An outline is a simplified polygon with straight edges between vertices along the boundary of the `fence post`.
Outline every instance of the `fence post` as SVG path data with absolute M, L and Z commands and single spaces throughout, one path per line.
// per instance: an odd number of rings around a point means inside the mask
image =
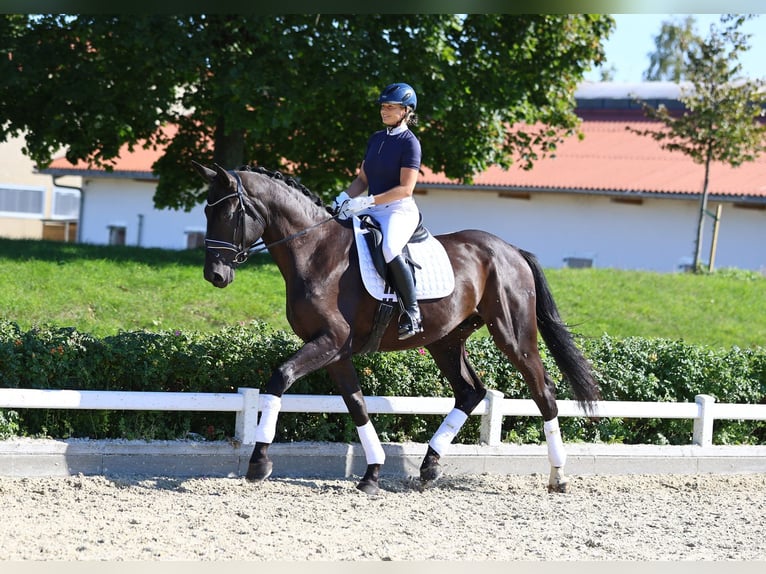
M 503 418 L 502 401 L 504 397 L 503 393 L 499 391 L 488 389 L 485 399 L 487 402 L 487 408 L 485 414 L 481 415 L 480 438 L 480 442 L 490 446 L 496 446 L 501 444 L 502 418 Z
M 242 410 L 237 412 L 235 426 L 235 435 L 241 444 L 255 444 L 255 432 L 258 420 L 259 400 L 259 389 L 249 388 L 238 388 L 238 393 L 243 396 L 243 405 Z
M 709 395 L 701 394 L 695 396 L 695 401 L 700 408 L 699 417 L 694 419 L 693 430 L 693 444 L 705 447 L 712 445 L 713 429 L 714 420 L 711 406 L 715 404 L 715 397 Z

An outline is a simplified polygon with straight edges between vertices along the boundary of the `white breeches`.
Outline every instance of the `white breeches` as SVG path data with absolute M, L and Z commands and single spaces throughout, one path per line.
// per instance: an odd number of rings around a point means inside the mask
M 363 211 L 374 217 L 381 225 L 383 237 L 382 250 L 386 263 L 388 263 L 401 253 L 417 227 L 420 215 L 418 208 L 412 196 L 386 204 L 373 206 Z

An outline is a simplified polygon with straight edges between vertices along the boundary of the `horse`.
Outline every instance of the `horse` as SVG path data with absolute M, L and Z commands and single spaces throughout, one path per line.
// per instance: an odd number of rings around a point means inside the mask
M 379 475 L 386 456 L 368 414 L 352 355 L 366 351 L 373 332 L 378 301 L 369 294 L 362 283 L 352 227 L 302 184 L 278 171 L 246 166 L 229 171 L 214 163 L 213 169 L 192 161 L 194 167 L 207 184 L 204 278 L 214 286 L 223 289 L 234 280 L 236 268 L 255 250 L 268 250 L 286 284 L 286 319 L 304 345 L 272 372 L 261 394 L 260 417 L 245 479 L 256 482 L 269 478 L 274 467 L 267 450 L 274 439 L 282 395 L 300 378 L 324 367 L 341 395 L 358 432 L 368 466 L 356 488 L 370 495 L 380 492 Z M 452 388 L 455 404 L 429 442 L 419 471 L 424 485 L 435 481 L 444 473 L 440 462 L 468 415 L 484 400 L 487 390 L 468 359 L 465 343 L 468 337 L 485 324 L 495 344 L 520 372 L 542 417 L 550 468 L 548 491 L 568 492 L 569 482 L 563 471 L 566 455 L 558 424 L 555 385 L 540 359 L 538 344 L 538 330 L 580 407 L 591 413 L 601 394 L 590 363 L 579 350 L 567 325 L 563 322 L 542 269 L 535 256 L 487 232 L 470 229 L 434 236 L 445 249 L 454 271 L 454 290 L 440 299 L 420 301 L 424 332 L 400 341 L 395 320 L 379 336 L 378 353 L 425 347 Z

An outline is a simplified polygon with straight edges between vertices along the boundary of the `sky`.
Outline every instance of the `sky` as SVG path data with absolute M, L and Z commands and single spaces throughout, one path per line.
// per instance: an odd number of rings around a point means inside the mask
M 659 34 L 663 22 L 668 21 L 683 22 L 687 14 L 612 14 L 616 22 L 616 27 L 605 44 L 607 60 L 602 69 L 615 68 L 613 80 L 617 82 L 641 82 L 643 74 L 649 66 L 649 54 L 655 51 L 654 38 Z M 766 13 L 753 20 L 746 22 L 740 30 L 751 35 L 749 40 L 750 50 L 739 58 L 745 75 L 750 79 L 766 79 Z M 696 33 L 704 38 L 708 33 L 710 24 L 719 22 L 720 14 L 692 14 L 695 18 Z M 584 77 L 590 81 L 600 81 L 601 68 L 595 68 Z

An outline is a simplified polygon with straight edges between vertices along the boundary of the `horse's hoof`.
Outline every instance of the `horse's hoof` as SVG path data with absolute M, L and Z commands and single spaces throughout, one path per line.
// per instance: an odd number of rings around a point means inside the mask
M 363 479 L 357 484 L 356 488 L 361 491 L 368 495 L 376 495 L 380 493 L 380 489 L 378 483 L 374 481 L 370 480 Z
M 250 462 L 246 476 L 246 480 L 258 482 L 266 480 L 272 473 L 273 467 L 272 461 L 266 460 L 267 461 L 254 462 Z
M 569 480 L 563 473 L 562 469 L 559 467 L 552 467 L 551 472 L 549 477 L 548 490 L 549 493 L 555 492 L 556 493 L 569 493 Z
M 569 482 L 563 482 L 555 484 L 548 484 L 548 493 L 569 493 Z
M 421 467 L 420 472 L 420 476 L 421 482 L 426 483 L 434 482 L 440 478 L 443 474 L 443 469 L 441 465 L 437 463 L 433 463 L 433 464 L 425 467 Z
M 569 480 L 565 479 L 552 482 L 548 482 L 548 492 L 556 492 L 560 493 L 565 494 L 569 491 Z

